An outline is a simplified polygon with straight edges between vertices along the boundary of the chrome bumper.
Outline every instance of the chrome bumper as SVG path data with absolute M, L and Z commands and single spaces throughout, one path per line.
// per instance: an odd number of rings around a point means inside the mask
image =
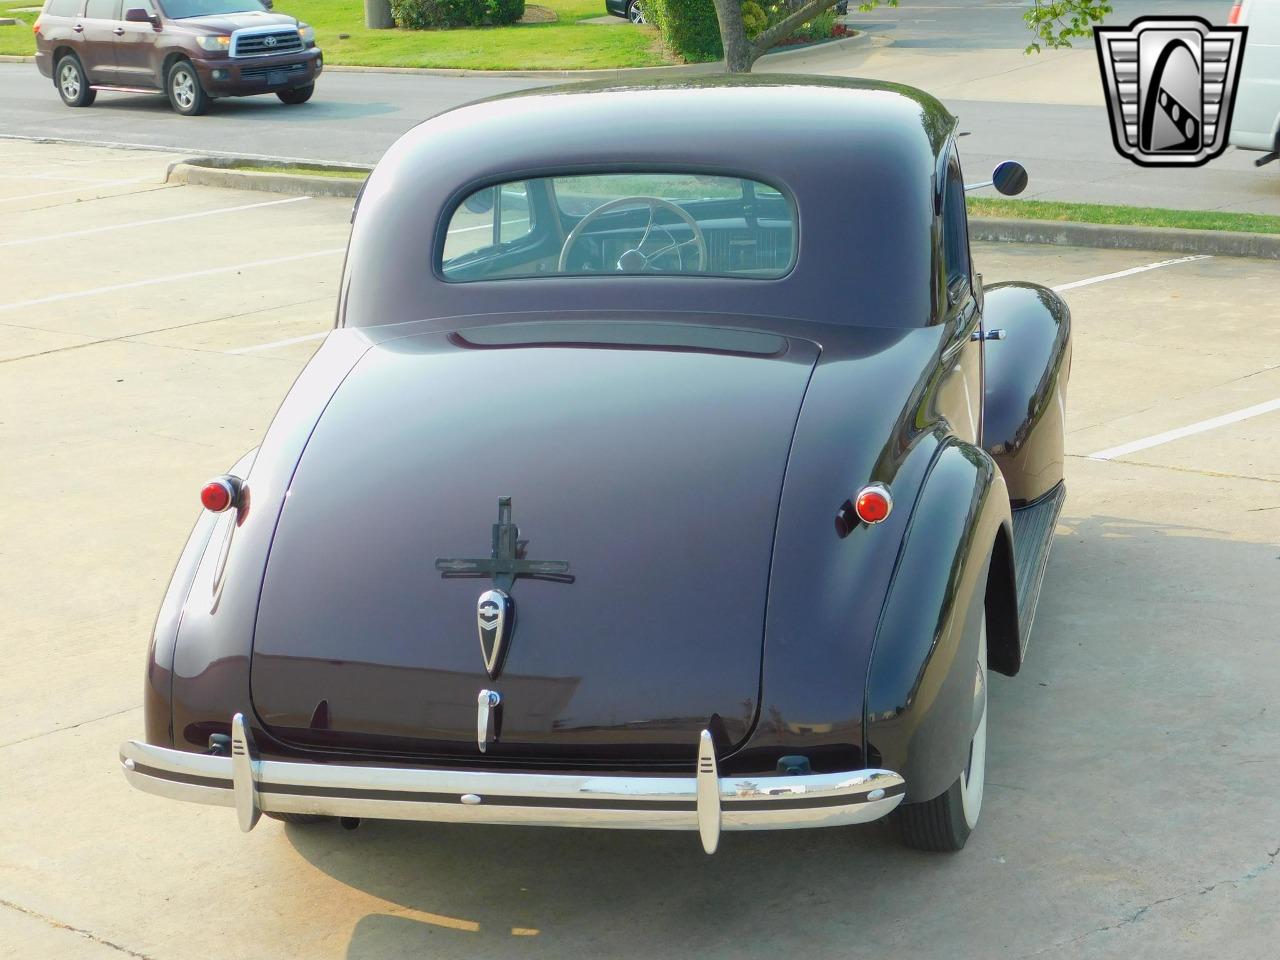
M 602 776 L 349 766 L 258 759 L 242 714 L 232 718 L 232 757 L 190 753 L 133 741 L 122 744 L 120 758 L 127 780 L 138 789 L 170 798 L 236 808 L 241 829 L 252 830 L 262 811 L 408 820 L 635 829 L 697 829 L 706 853 L 715 852 L 721 830 L 754 830 L 833 826 L 868 822 L 887 815 L 901 802 L 906 784 L 900 775 L 879 769 L 791 776 L 719 777 L 710 733 L 702 732 L 695 777 Z

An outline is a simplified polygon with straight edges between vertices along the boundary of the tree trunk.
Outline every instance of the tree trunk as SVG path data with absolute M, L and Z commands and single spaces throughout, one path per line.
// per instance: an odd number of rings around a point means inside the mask
M 797 8 L 785 19 L 762 33 L 755 41 L 756 55 L 758 57 L 789 36 L 804 22 L 836 5 L 836 0 L 811 0 Z
M 396 27 L 391 12 L 390 0 L 364 0 L 365 22 L 367 27 L 371 29 L 388 29 Z
M 725 56 L 726 70 L 730 73 L 748 73 L 757 59 L 789 35 L 804 22 L 835 5 L 837 0 L 811 0 L 795 10 L 782 21 L 765 31 L 753 41 L 747 37 L 741 9 L 741 0 L 714 0 Z
M 725 57 L 726 70 L 730 73 L 748 73 L 758 55 L 752 42 L 748 39 L 743 19 L 740 0 L 714 0 Z

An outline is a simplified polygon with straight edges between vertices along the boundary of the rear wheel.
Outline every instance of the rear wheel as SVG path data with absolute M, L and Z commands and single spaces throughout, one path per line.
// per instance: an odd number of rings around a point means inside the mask
M 646 22 L 643 7 L 640 0 L 631 0 L 627 7 L 627 19 L 634 24 L 643 24 Z
M 177 112 L 185 116 L 201 115 L 207 111 L 210 97 L 204 91 L 195 68 L 189 61 L 182 60 L 177 62 L 170 68 L 166 82 L 166 91 L 172 107 Z
M 265 816 L 278 821 L 291 824 L 317 824 L 331 821 L 335 818 L 329 816 L 283 812 L 274 812 L 264 811 Z
M 973 710 L 980 718 L 970 745 L 966 764 L 956 781 L 941 795 L 925 803 L 902 804 L 894 814 L 903 842 L 914 849 L 939 852 L 953 852 L 962 849 L 978 823 L 984 791 L 987 732 L 987 640 L 985 612 L 980 629 L 979 646 L 975 668 Z
M 298 105 L 306 102 L 312 97 L 314 90 L 314 83 L 277 92 L 277 96 L 282 103 L 290 105 Z
M 57 64 L 55 70 L 55 80 L 60 96 L 65 104 L 72 107 L 86 107 L 92 104 L 96 98 L 96 92 L 90 88 L 87 76 L 78 58 L 73 55 L 65 55 Z

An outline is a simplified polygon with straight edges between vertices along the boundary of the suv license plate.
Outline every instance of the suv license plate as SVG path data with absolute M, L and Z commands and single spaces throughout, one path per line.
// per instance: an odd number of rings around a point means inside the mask
M 270 71 L 267 76 L 267 81 L 268 85 L 277 85 L 286 84 L 288 77 L 287 71 L 278 70 L 276 71 Z

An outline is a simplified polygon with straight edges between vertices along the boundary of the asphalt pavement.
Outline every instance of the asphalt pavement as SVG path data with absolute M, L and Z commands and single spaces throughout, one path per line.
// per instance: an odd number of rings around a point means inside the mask
M 280 157 L 371 164 L 405 131 L 425 119 L 465 102 L 538 85 L 541 81 L 500 78 L 327 71 L 318 82 L 316 98 L 303 106 L 285 107 L 273 96 L 220 99 L 205 117 L 189 118 L 176 115 L 162 96 L 101 93 L 91 108 L 73 109 L 63 105 L 49 79 L 40 76 L 33 63 L 0 63 L 0 134 L 164 148 L 176 153 Z

